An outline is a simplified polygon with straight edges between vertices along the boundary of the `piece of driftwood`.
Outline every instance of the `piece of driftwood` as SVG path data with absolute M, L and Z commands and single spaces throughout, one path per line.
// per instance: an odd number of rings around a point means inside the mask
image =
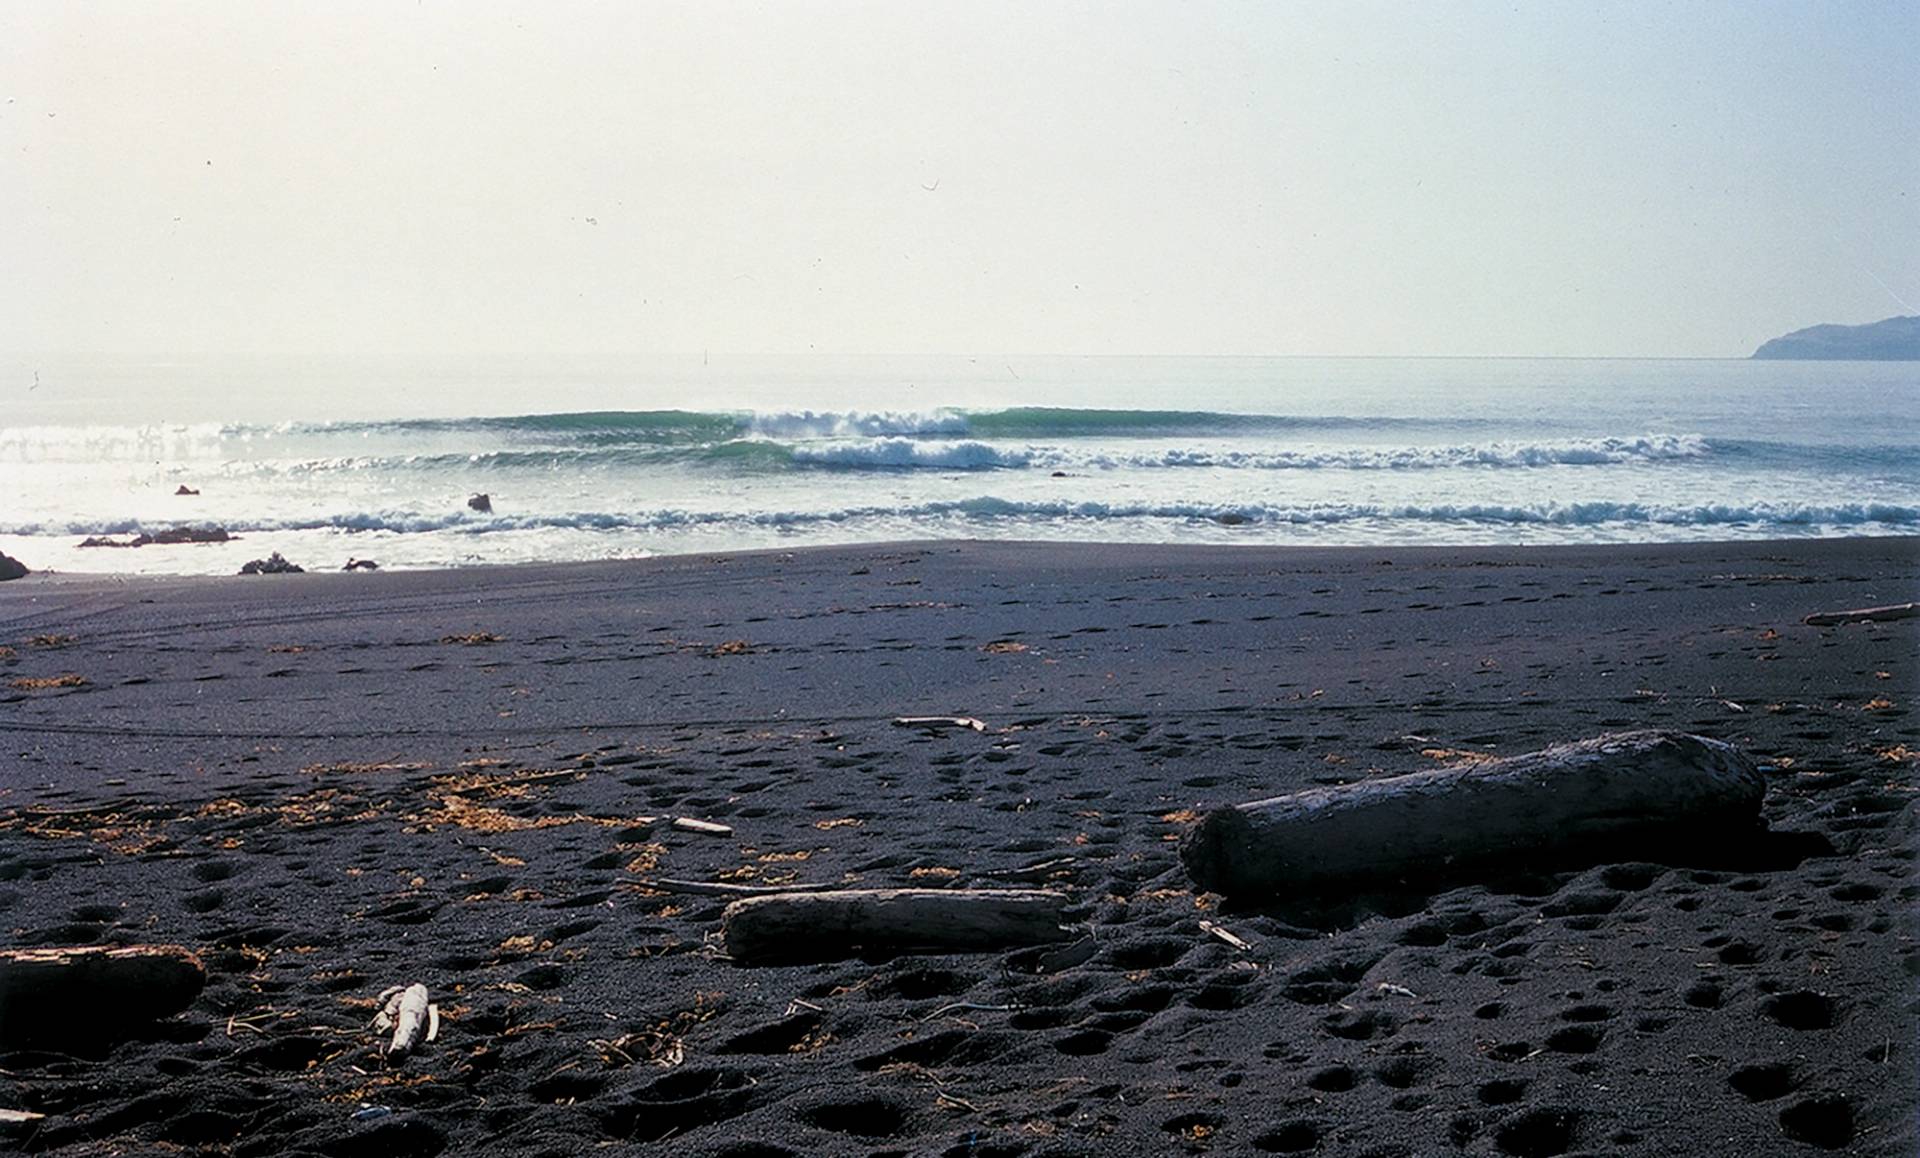
M 1208 920 L 1201 920 L 1198 927 L 1206 934 L 1237 950 L 1249 952 L 1252 948 L 1251 944 L 1223 926 Z
M 0 950 L 0 1044 L 60 1036 L 117 1038 L 149 1022 L 176 1014 L 190 1006 L 205 984 L 206 970 L 198 957 L 183 947 L 162 945 L 102 946 Z
M 741 960 L 789 955 L 828 957 L 863 949 L 957 951 L 981 951 L 1059 941 L 1074 935 L 1063 926 L 1067 895 L 1049 890 L 856 889 L 807 893 L 790 893 L 742 899 L 728 905 L 722 918 L 727 954 Z
M 1065 856 L 1050 859 L 1018 868 L 984 871 L 972 874 L 976 878 L 1007 880 L 1042 880 L 1079 864 L 1079 857 Z
M 1920 616 L 1920 603 L 1910 602 L 1902 604 L 1831 612 L 1812 613 L 1804 617 L 1803 624 L 1822 627 L 1858 622 L 1878 622 L 1900 620 Z
M 986 726 L 984 722 L 976 718 L 968 717 L 926 716 L 904 716 L 893 719 L 894 726 L 919 728 L 929 730 L 962 729 L 984 732 Z
M 1185 836 L 1180 853 L 1192 879 L 1204 889 L 1231 895 L 1281 896 L 1344 891 L 1581 854 L 1634 855 L 1757 832 L 1765 783 L 1752 759 L 1728 744 L 1678 732 L 1640 731 L 1611 734 L 1520 755 L 1445 769 L 1316 789 L 1212 811 Z
M 378 996 L 382 1008 L 371 1023 L 377 1032 L 392 1032 L 391 1040 L 382 1052 L 391 1060 L 402 1059 L 412 1052 L 422 1040 L 430 1042 L 437 1038 L 439 1021 L 438 1010 L 429 1000 L 429 992 L 425 984 L 415 983 L 410 985 L 389 987 Z
M 672 823 L 672 827 L 677 830 L 706 835 L 721 836 L 731 836 L 734 830 L 727 825 L 685 817 L 676 817 Z
M 621 883 L 662 892 L 691 895 L 739 897 L 762 896 L 843 889 L 845 885 L 838 883 L 793 883 L 777 885 L 749 885 L 725 882 L 708 882 L 661 878 L 637 878 Z

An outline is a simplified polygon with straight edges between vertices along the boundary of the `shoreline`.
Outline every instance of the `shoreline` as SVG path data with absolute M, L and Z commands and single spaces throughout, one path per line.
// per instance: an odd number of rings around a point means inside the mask
M 1204 562 L 1209 556 L 1255 553 L 1337 562 L 1340 555 L 1425 556 L 1434 559 L 1466 553 L 1483 554 L 1496 559 L 1563 552 L 1573 555 L 1631 552 L 1726 552 L 1739 554 L 1771 549 L 1793 553 L 1854 543 L 1911 543 L 1920 554 L 1920 532 L 1757 539 L 1738 538 L 1576 543 L 1481 544 L 1470 543 L 1334 544 L 1203 543 L 1000 538 L 904 539 L 719 550 L 703 550 L 604 559 L 480 563 L 442 567 L 386 568 L 370 573 L 318 568 L 299 573 L 308 577 L 340 575 L 358 581 L 402 576 L 498 574 L 683 565 L 689 562 L 888 551 L 952 549 L 1109 553 L 1134 552 L 1163 559 L 1187 555 Z M 27 578 L 62 583 L 135 583 L 208 582 L 257 577 L 221 574 L 33 570 Z
M 1291 548 L 936 541 L 433 571 L 246 577 L 33 576 L 0 587 L 0 737 L 13 773 L 0 787 L 0 946 L 167 942 L 201 953 L 211 980 L 191 1009 L 96 1058 L 0 1051 L 0 1105 L 45 1113 L 29 1148 L 57 1155 L 170 1143 L 236 1154 L 565 1154 L 667 1141 L 678 1155 L 742 1158 L 881 1151 L 1037 1158 L 1160 1151 L 1366 1155 L 1697 1152 L 1910 1154 L 1916 1142 L 1915 924 L 1920 620 L 1808 628 L 1804 614 L 1920 598 L 1920 537 L 1613 546 Z M 1734 742 L 1763 766 L 1772 851 L 1495 872 L 1319 915 L 1198 892 L 1176 856 L 1184 826 L 1211 807 L 1651 726 Z M 654 877 L 753 885 L 1046 886 L 1068 892 L 1085 951 L 1048 965 L 1027 951 L 890 955 L 748 967 L 715 955 L 723 898 L 661 894 L 633 882 Z M 444 1038 L 399 1067 L 382 1066 L 365 1027 L 374 994 L 418 980 L 442 1006 Z M 973 716 L 982 730 L 897 726 L 915 715 Z M 673 829 L 673 816 L 728 826 L 727 834 Z

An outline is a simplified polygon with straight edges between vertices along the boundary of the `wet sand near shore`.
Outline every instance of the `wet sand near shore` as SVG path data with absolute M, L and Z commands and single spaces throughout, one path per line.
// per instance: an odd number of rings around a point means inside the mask
M 1808 628 L 1806 613 L 1920 599 L 1920 539 L 1601 547 L 1276 549 L 1000 543 L 921 543 L 462 571 L 165 580 L 33 575 L 0 595 L 0 947 L 171 942 L 201 953 L 211 978 L 189 1011 L 108 1048 L 12 1047 L 0 1054 L 0 1105 L 46 1115 L 0 1136 L 0 1147 L 70 1155 L 166 1149 L 237 1155 L 654 1152 L 688 1155 L 1452 1154 L 1911 1154 L 1916 1149 L 1915 838 L 1920 620 Z M 1771 838 L 1746 849 L 1436 880 L 1358 902 L 1303 905 L 1197 893 L 1178 860 L 1178 836 L 1204 809 L 1308 787 L 1431 769 L 1619 730 L 1655 726 L 1735 742 L 1763 764 Z M 664 878 L 736 884 L 1059 888 L 1085 936 L 1056 949 L 868 956 L 754 966 L 726 959 L 716 933 L 726 897 L 662 893 L 641 882 Z M 383 988 L 420 981 L 442 1009 L 442 1036 L 400 1066 L 383 1065 L 367 1023 Z M 970 716 L 982 729 L 897 724 L 901 716 Z M 729 833 L 675 829 L 674 817 L 727 826 Z

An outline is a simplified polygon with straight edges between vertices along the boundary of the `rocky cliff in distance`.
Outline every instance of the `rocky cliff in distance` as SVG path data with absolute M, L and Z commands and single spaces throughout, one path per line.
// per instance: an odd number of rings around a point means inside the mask
M 1751 356 L 1756 359 L 1841 360 L 1920 360 L 1920 316 L 1896 316 L 1873 323 L 1855 326 L 1824 324 L 1802 329 L 1765 342 Z

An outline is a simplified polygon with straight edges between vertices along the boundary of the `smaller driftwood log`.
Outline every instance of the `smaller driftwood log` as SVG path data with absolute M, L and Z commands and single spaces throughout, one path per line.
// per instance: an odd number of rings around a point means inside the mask
M 1312 790 L 1212 811 L 1186 835 L 1180 854 L 1196 884 L 1229 895 L 1296 896 L 1352 891 L 1473 870 L 1563 860 L 1578 855 L 1625 857 L 1755 833 L 1765 784 L 1752 759 L 1725 743 L 1677 732 L 1643 731 L 1613 734 L 1470 765 Z
M 414 983 L 407 986 L 393 986 L 382 992 L 377 999 L 382 1004 L 372 1023 L 374 1030 L 384 1033 L 391 1030 L 392 1038 L 382 1052 L 389 1061 L 404 1060 L 423 1040 L 430 1042 L 437 1038 L 439 1025 L 438 1008 L 430 1002 L 429 991 L 424 984 Z
M 183 1011 L 197 997 L 205 983 L 205 968 L 197 956 L 182 947 L 156 945 L 116 947 L 102 946 L 0 950 L 0 1044 L 65 1036 L 84 1038 L 118 1037 L 144 1024 Z
M 1808 625 L 1824 627 L 1841 625 L 1855 622 L 1881 622 L 1920 617 L 1920 603 L 1908 603 L 1841 611 L 1813 613 L 1805 616 L 1803 622 Z
M 952 951 L 982 951 L 1063 940 L 1073 935 L 1065 926 L 1066 894 L 1048 890 L 855 889 L 834 891 L 779 894 L 736 900 L 726 907 L 723 922 L 727 953 L 738 960 L 780 956 L 831 957 L 862 949 Z

